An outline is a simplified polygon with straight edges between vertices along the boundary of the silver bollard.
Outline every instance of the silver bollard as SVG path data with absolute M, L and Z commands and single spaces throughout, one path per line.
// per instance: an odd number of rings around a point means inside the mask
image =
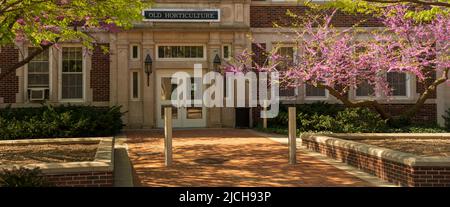
M 165 135 L 164 146 L 165 162 L 165 166 L 171 166 L 172 164 L 172 107 L 165 107 L 164 110 L 164 123 L 165 123 L 164 127 Z
M 297 135 L 296 134 L 296 127 L 297 129 L 296 122 L 296 108 L 294 107 L 289 107 L 289 136 L 288 140 L 289 150 L 289 164 L 296 164 L 296 143 L 297 145 L 296 139 Z

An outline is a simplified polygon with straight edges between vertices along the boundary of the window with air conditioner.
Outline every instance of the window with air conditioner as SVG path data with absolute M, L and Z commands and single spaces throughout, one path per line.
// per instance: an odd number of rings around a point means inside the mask
M 28 97 L 29 101 L 42 101 L 48 99 L 49 95 L 50 83 L 49 84 L 50 77 L 49 79 L 50 74 L 49 73 L 50 69 L 49 62 L 49 50 L 43 52 L 35 57 L 28 63 L 27 68 L 27 85 Z M 28 55 L 34 52 L 39 48 L 28 48 Z

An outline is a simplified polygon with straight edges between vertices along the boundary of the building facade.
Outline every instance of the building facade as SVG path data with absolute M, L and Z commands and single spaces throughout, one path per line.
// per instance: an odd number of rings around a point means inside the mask
M 0 82 L 0 107 L 12 106 L 19 107 L 39 106 L 43 101 L 53 104 L 78 104 L 98 106 L 106 106 L 121 105 L 125 114 L 123 118 L 128 128 L 159 128 L 163 126 L 163 107 L 170 105 L 170 93 L 176 87 L 170 83 L 170 76 L 176 72 L 181 71 L 193 74 L 195 64 L 201 64 L 203 72 L 214 70 L 214 59 L 218 56 L 223 62 L 246 49 L 251 49 L 255 53 L 254 62 L 262 61 L 265 52 L 281 44 L 280 52 L 293 56 L 297 50 L 294 42 L 289 42 L 289 30 L 284 31 L 285 35 L 280 35 L 280 29 L 273 28 L 273 23 L 289 25 L 289 19 L 285 14 L 288 9 L 301 15 L 307 9 L 296 1 L 282 0 L 182 0 L 158 0 L 153 8 L 143 13 L 144 20 L 136 24 L 133 29 L 117 33 L 94 33 L 97 41 L 94 51 L 87 51 L 77 42 L 63 43 L 41 55 Z M 174 127 L 227 127 L 252 126 L 257 120 L 256 109 L 189 107 L 173 108 Z M 393 74 L 389 79 L 396 88 L 396 97 L 383 105 L 394 114 L 413 104 L 422 89 L 414 77 L 404 74 Z M 420 122 L 436 122 L 443 124 L 442 116 L 450 106 L 450 86 L 442 85 L 413 120 Z M 310 103 L 316 101 L 339 102 L 326 92 L 306 85 L 298 88 L 280 91 L 282 102 L 292 104 Z M 0 69 L 5 68 L 23 58 L 33 49 L 24 44 L 0 48 Z M 360 26 L 368 29 L 380 27 L 380 23 L 375 19 L 368 17 L 337 14 L 333 21 L 336 27 L 349 27 L 363 19 L 367 19 Z M 364 98 L 368 91 L 361 87 L 350 94 L 355 99 Z M 151 71 L 145 70 L 145 60 L 149 55 L 153 61 Z M 103 53 L 102 47 L 110 48 L 108 54 Z

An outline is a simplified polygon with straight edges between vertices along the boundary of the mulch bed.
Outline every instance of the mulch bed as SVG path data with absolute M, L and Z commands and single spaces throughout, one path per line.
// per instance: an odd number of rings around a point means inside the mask
M 391 149 L 403 152 L 410 153 L 422 156 L 446 156 L 444 157 L 450 156 L 450 139 L 366 139 L 364 140 L 356 140 L 359 142 L 363 143 L 377 146 Z
M 35 144 L 31 145 L 0 145 L 0 165 L 19 164 L 53 163 L 78 162 L 89 161 L 93 161 L 97 150 L 98 144 Z

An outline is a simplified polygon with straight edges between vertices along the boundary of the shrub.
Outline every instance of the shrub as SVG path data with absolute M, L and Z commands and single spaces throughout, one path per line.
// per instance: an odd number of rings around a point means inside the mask
M 365 108 L 349 108 L 338 112 L 335 118 L 336 122 L 333 126 L 334 126 L 334 132 L 338 132 L 353 133 L 360 132 L 364 133 L 375 132 L 384 130 L 387 126 L 385 121 L 381 118 L 379 114 L 374 112 L 369 109 Z
M 5 109 L 0 110 L 0 139 L 16 139 L 35 138 L 68 137 L 104 136 L 111 136 L 121 131 L 123 125 L 121 118 L 122 114 L 119 107 L 103 107 L 81 106 L 70 106 L 72 105 L 54 107 L 46 104 L 45 106 L 36 108 L 13 108 L 9 107 Z
M 329 104 L 321 102 L 310 104 L 306 104 L 297 106 L 297 125 L 300 131 L 307 132 L 331 132 L 342 133 L 365 132 L 375 132 L 383 130 L 386 128 L 386 122 L 376 113 L 366 108 L 345 108 L 337 104 Z M 288 118 L 287 107 L 283 106 L 280 110 L 279 116 L 270 121 L 270 125 L 276 127 L 284 127 L 288 126 Z
M 11 169 L 13 170 L 0 170 L 0 187 L 45 187 L 50 186 L 50 184 L 44 176 L 39 168 L 32 169 L 28 169 L 22 167 L 18 169 L 16 168 Z
M 367 108 L 346 108 L 341 105 L 335 104 L 329 104 L 322 102 L 316 102 L 318 103 L 311 104 L 297 105 L 297 126 L 300 132 L 324 132 L 347 133 L 368 133 L 375 132 L 404 133 L 444 133 L 450 130 L 450 108 L 447 112 L 446 123 L 446 128 L 442 128 L 435 124 L 423 125 L 413 125 L 405 123 L 398 124 L 398 126 L 394 126 L 390 125 L 380 117 L 380 115 Z M 288 115 L 286 106 L 281 106 L 279 116 L 269 121 L 270 132 L 280 132 L 287 133 L 286 129 L 288 125 Z
M 433 124 L 431 125 L 415 125 L 405 126 L 398 128 L 390 128 L 386 130 L 386 132 L 395 133 L 445 133 L 449 131 L 444 128 L 437 126 L 439 125 Z

